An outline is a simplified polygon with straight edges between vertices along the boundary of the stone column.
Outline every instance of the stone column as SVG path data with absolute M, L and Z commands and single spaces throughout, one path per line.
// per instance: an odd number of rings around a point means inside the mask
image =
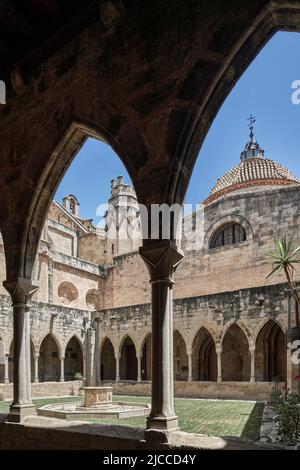
M 217 382 L 220 383 L 222 382 L 222 348 L 220 345 L 216 347 L 217 361 Z
M 95 357 L 95 330 L 92 326 L 87 329 L 86 340 L 86 386 L 95 386 L 95 361 L 94 363 Z
M 64 364 L 65 356 L 61 356 L 59 357 L 60 361 L 60 382 L 64 382 Z
M 94 354 L 95 372 L 95 382 L 96 386 L 100 386 L 101 384 L 101 368 L 100 347 L 100 341 L 99 343 L 100 337 L 100 318 L 96 317 L 94 320 L 96 328 L 95 329 L 95 350 Z
M 250 347 L 251 361 L 250 381 L 251 383 L 255 383 L 255 346 L 251 346 L 253 347 Z
M 4 372 L 4 383 L 7 384 L 9 383 L 9 354 L 7 354 L 5 355 Z
M 148 439 L 167 439 L 166 431 L 172 431 L 179 430 L 177 417 L 174 411 L 173 333 L 173 304 L 172 300 L 173 274 L 183 257 L 183 252 L 171 241 L 165 240 L 152 241 L 140 248 L 139 252 L 146 264 L 150 275 L 150 281 L 152 288 L 152 399 L 151 412 L 147 420 L 147 427 L 146 434 Z
M 142 380 L 141 362 L 141 354 L 138 354 L 136 355 L 137 359 L 137 382 L 141 382 Z
M 192 352 L 188 352 L 187 354 L 188 358 L 188 380 L 190 383 L 193 379 L 192 374 Z
M 38 287 L 32 285 L 31 280 L 23 278 L 17 278 L 16 280 L 6 281 L 2 283 L 11 296 L 13 309 L 13 323 L 14 343 L 13 358 L 14 356 L 13 379 L 13 400 L 7 420 L 13 422 L 21 422 L 24 417 L 28 415 L 36 414 L 36 410 L 31 399 L 31 386 L 30 343 L 30 319 L 29 304 L 33 294 L 37 291 Z
M 34 383 L 39 383 L 39 365 L 39 354 L 35 354 L 34 357 L 34 377 L 33 379 Z
M 116 364 L 116 382 L 119 382 L 120 380 L 120 355 L 116 355 L 118 356 L 115 356 Z

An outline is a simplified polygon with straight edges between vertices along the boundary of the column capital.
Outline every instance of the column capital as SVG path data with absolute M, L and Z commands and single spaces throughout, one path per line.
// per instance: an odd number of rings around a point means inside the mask
M 9 293 L 11 297 L 13 306 L 21 305 L 26 307 L 30 302 L 33 294 L 37 291 L 39 287 L 34 285 L 30 279 L 22 278 L 20 277 L 13 280 L 7 280 L 3 282 L 3 286 Z
M 173 283 L 172 277 L 175 270 L 183 258 L 184 255 L 182 250 L 173 242 L 169 240 L 156 240 L 145 244 L 138 250 L 147 267 L 150 275 L 150 283 L 162 282 Z

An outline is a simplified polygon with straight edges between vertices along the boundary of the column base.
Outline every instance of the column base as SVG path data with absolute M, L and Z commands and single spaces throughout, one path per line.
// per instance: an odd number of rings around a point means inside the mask
M 181 430 L 180 429 L 178 423 L 178 419 L 176 415 L 171 417 L 157 417 L 153 418 L 149 417 L 147 420 L 147 428 L 145 431 L 145 439 L 148 441 L 163 442 L 167 442 L 169 441 L 168 437 L 169 433 L 177 432 Z
M 166 418 L 164 417 L 159 417 L 151 418 L 151 416 L 149 416 L 147 420 L 147 429 L 144 431 L 147 433 L 152 431 L 155 432 L 168 432 L 179 431 L 180 429 L 178 425 L 178 420 L 177 416 L 171 416 Z
M 37 414 L 35 405 L 31 403 L 32 404 L 20 405 L 16 405 L 12 404 L 10 407 L 10 410 L 6 420 L 8 422 L 20 423 L 25 417 L 35 415 Z
M 222 377 L 217 377 L 217 383 L 222 383 Z
M 9 384 L 10 383 L 8 378 L 4 378 L 4 384 Z

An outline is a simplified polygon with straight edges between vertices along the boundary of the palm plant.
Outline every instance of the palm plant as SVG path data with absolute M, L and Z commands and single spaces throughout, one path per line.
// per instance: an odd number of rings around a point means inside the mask
M 273 261 L 274 268 L 267 277 L 268 278 L 275 273 L 279 273 L 282 271 L 284 271 L 291 293 L 295 301 L 295 313 L 296 311 L 295 320 L 295 326 L 298 327 L 299 325 L 299 309 L 300 299 L 294 279 L 295 269 L 295 265 L 300 262 L 300 246 L 295 247 L 294 242 L 294 235 L 287 236 L 287 234 L 280 238 L 277 236 L 274 237 L 274 249 L 267 251 L 267 255 L 271 257 Z

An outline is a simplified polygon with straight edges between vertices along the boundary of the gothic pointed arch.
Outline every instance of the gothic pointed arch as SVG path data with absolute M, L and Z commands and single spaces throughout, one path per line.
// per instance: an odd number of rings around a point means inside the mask
M 71 381 L 76 379 L 76 374 L 80 374 L 83 375 L 83 352 L 81 343 L 75 334 L 73 335 L 68 342 L 65 349 L 64 370 L 64 377 L 65 381 Z
M 271 318 L 261 329 L 257 335 L 255 347 L 255 377 L 257 381 L 280 382 L 286 382 L 287 364 L 286 339 L 283 331 L 279 324 Z
M 109 337 L 105 337 L 102 342 L 100 350 L 100 375 L 102 381 L 108 380 L 108 381 L 116 379 L 116 361 L 114 349 L 113 345 Z
M 193 341 L 192 346 L 192 374 L 193 380 L 198 381 L 217 381 L 217 359 L 215 343 L 213 338 L 210 332 L 205 328 L 201 327 L 196 334 Z
M 151 380 L 152 370 L 152 359 L 151 355 L 152 347 L 152 337 L 151 332 L 148 332 L 144 338 L 143 339 L 141 347 L 141 377 L 142 381 L 149 381 Z
M 240 326 L 233 322 L 227 330 L 222 341 L 222 377 L 223 381 L 250 381 L 250 357 L 249 344 L 246 336 Z
M 58 343 L 54 336 L 50 332 L 44 338 L 40 346 L 39 365 L 39 382 L 58 382 L 60 379 L 60 367 L 59 350 Z
M 173 336 L 173 343 L 174 355 L 173 359 L 174 363 L 174 376 L 175 380 L 179 381 L 188 380 L 188 360 L 186 344 L 181 333 L 176 329 Z
M 120 380 L 128 380 L 137 381 L 137 365 L 136 348 L 134 343 L 130 336 L 126 335 L 123 339 L 121 344 L 120 355 Z

